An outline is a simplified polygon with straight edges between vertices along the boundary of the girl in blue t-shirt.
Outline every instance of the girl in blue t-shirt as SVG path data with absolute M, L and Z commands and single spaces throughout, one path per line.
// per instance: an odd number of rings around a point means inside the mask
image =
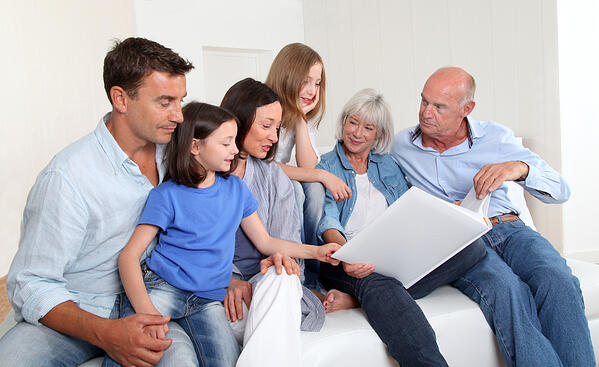
M 182 109 L 184 122 L 177 126 L 166 149 L 166 172 L 164 181 L 150 192 L 138 226 L 119 257 L 119 269 L 123 285 L 133 310 L 128 312 L 165 315 L 178 322 L 192 339 L 200 366 L 234 366 L 240 351 L 227 319 L 222 303 L 231 279 L 233 254 L 235 249 L 235 232 L 240 225 L 261 253 L 268 255 L 279 253 L 292 257 L 316 259 L 333 263 L 339 263 L 330 257 L 340 246 L 333 244 L 313 246 L 294 243 L 270 237 L 256 213 L 258 203 L 241 179 L 231 175 L 238 150 L 235 144 L 237 129 L 236 117 L 219 107 L 192 101 Z M 146 327 L 147 333 L 156 338 L 164 339 L 169 328 L 161 325 Z M 158 233 L 158 242 L 152 253 L 140 267 L 139 260 Z M 300 272 L 297 267 L 286 269 L 289 274 Z M 104 366 L 114 363 L 107 357 Z

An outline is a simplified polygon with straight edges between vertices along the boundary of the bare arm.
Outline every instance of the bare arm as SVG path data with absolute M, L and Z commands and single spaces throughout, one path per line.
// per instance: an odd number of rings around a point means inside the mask
M 326 189 L 332 193 L 333 197 L 337 202 L 351 198 L 352 193 L 351 190 L 344 181 L 328 171 L 321 169 L 313 168 L 297 167 L 279 163 L 279 165 L 288 177 L 292 180 L 303 182 L 319 182 L 324 185 Z
M 56 306 L 43 317 L 39 321 L 44 325 L 59 332 L 88 341 L 88 342 L 101 348 L 116 361 L 122 365 L 145 366 L 151 366 L 157 364 L 163 356 L 163 352 L 171 345 L 171 340 L 157 339 L 146 335 L 143 330 L 145 326 L 164 325 L 170 321 L 168 317 L 138 314 L 115 320 L 103 318 L 82 310 L 73 301 L 67 301 Z
M 315 246 L 300 244 L 271 237 L 264 227 L 256 212 L 245 218 L 241 222 L 241 227 L 248 237 L 259 251 L 265 255 L 271 255 L 278 253 L 292 257 L 299 258 L 313 258 L 336 265 L 339 261 L 329 257 L 341 246 L 333 243 L 320 246 Z
M 311 143 L 308 129 L 308 125 L 306 121 L 298 121 L 295 125 L 295 134 L 296 154 L 296 158 L 297 166 L 300 167 L 310 168 L 313 169 L 318 162 L 318 157 Z
M 152 303 L 149 297 L 144 284 L 139 262 L 140 257 L 156 235 L 158 231 L 158 227 L 152 225 L 140 224 L 136 228 L 132 236 L 127 244 L 120 254 L 118 262 L 121 279 L 123 286 L 132 305 L 136 313 L 142 313 L 160 315 Z

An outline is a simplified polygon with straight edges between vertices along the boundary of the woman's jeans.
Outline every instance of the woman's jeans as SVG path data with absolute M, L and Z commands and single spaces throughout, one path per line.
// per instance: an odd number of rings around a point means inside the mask
M 521 221 L 498 223 L 479 240 L 485 243 L 488 256 L 452 284 L 479 304 L 484 316 L 496 335 L 499 347 L 508 366 L 574 366 L 578 367 L 595 366 L 594 355 L 587 320 L 585 316 L 583 299 L 578 280 L 572 273 L 566 262 L 548 241 Z
M 299 213 L 302 231 L 302 242 L 307 244 L 318 245 L 317 232 L 317 227 L 322 216 L 325 193 L 324 186 L 318 182 L 304 182 L 292 181 L 295 191 L 295 195 Z M 310 289 L 319 289 L 318 280 L 318 276 L 320 265 L 319 261 L 308 258 L 305 262 L 305 268 L 304 272 L 305 278 L 304 285 Z
M 212 300 L 199 297 L 190 292 L 173 287 L 155 273 L 144 263 L 141 267 L 147 291 L 153 304 L 162 315 L 169 316 L 182 327 L 189 336 L 194 346 L 198 361 L 200 366 L 207 366 L 230 367 L 234 366 L 240 353 L 240 349 L 225 313 L 224 307 L 220 301 Z M 123 304 L 122 317 L 135 313 L 128 299 Z M 107 356 L 103 363 L 103 367 L 118 365 Z
M 325 263 L 321 263 L 321 270 L 319 279 L 327 289 L 337 289 L 353 296 L 358 300 L 371 325 L 382 341 L 386 344 L 390 354 L 402 367 L 417 366 L 447 366 L 447 363 L 439 351 L 434 332 L 415 300 L 425 296 L 440 286 L 451 283 L 457 279 L 466 271 L 485 257 L 486 251 L 483 242 L 477 240 L 468 246 L 407 290 L 403 286 L 397 279 L 379 274 L 375 272 L 364 278 L 359 279 L 347 275 L 341 265 L 335 267 Z

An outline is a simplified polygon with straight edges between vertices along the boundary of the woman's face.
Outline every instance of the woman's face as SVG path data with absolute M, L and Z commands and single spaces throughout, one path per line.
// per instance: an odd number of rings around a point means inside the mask
M 319 100 L 320 94 L 320 85 L 322 74 L 322 65 L 319 63 L 315 63 L 309 70 L 308 74 L 304 80 L 300 89 L 298 97 L 298 105 L 302 110 L 306 114 L 314 109 Z
M 362 119 L 357 115 L 348 115 L 344 122 L 342 131 L 343 139 L 343 144 L 347 151 L 359 155 L 368 155 L 376 140 L 377 132 L 377 126 L 373 123 Z
M 278 130 L 280 126 L 282 117 L 282 108 L 280 102 L 277 101 L 270 104 L 256 108 L 255 118 L 242 144 L 242 151 L 256 158 L 260 159 L 265 158 L 274 143 L 278 142 Z

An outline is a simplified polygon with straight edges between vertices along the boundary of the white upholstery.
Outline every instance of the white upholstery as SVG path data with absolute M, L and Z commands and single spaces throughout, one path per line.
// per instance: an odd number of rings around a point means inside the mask
M 455 289 L 445 285 L 417 302 L 423 310 L 435 331 L 441 351 L 451 366 L 505 366 L 492 333 L 476 303 L 470 300 Z M 383 344 L 368 323 L 360 309 L 352 309 L 327 315 L 323 329 L 316 333 L 302 332 L 303 365 L 307 367 L 326 367 L 337 365 L 346 367 L 359 366 L 367 366 L 380 367 L 397 365 L 388 355 Z M 580 281 L 586 305 L 586 313 L 591 331 L 597 360 L 599 360 L 599 266 L 576 260 L 567 261 Z M 0 336 L 14 324 L 12 310 L 8 317 L 0 326 Z M 102 359 L 98 358 L 82 365 L 86 367 L 99 367 Z

